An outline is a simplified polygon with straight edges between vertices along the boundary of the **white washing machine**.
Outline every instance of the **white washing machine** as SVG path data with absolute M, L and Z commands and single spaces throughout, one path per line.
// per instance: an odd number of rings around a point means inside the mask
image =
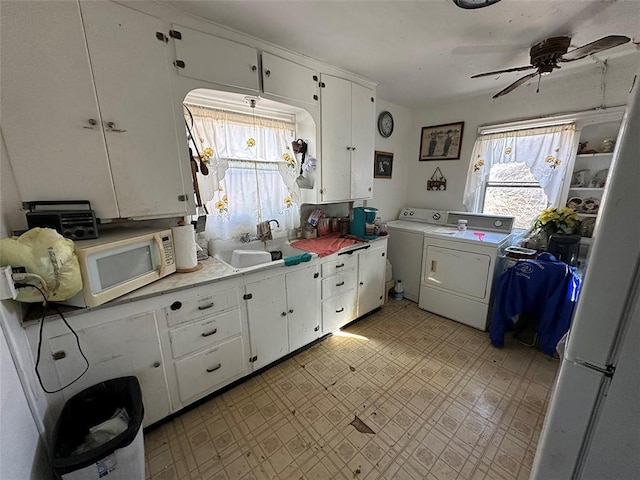
M 509 243 L 514 217 L 463 212 L 448 212 L 446 226 L 425 230 L 424 237 L 419 307 L 426 310 L 484 331 L 487 329 L 489 309 L 494 278 L 500 273 L 501 269 L 497 264 L 502 260 L 498 251 Z M 467 228 L 464 232 L 457 229 L 458 219 L 467 220 Z
M 402 210 L 397 220 L 386 222 L 389 235 L 388 246 L 388 257 L 392 267 L 394 280 L 401 280 L 404 288 L 404 297 L 415 302 L 419 300 L 424 233 L 430 229 L 444 226 L 446 222 L 447 212 L 443 211 L 408 207 Z

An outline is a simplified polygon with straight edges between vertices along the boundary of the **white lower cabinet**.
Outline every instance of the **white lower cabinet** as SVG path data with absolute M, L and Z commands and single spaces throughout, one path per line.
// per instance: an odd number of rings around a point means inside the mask
M 230 340 L 176 361 L 175 368 L 180 399 L 184 404 L 214 390 L 217 385 L 221 386 L 229 379 L 237 376 L 243 372 L 246 361 L 243 341 L 241 337 L 237 337 Z
M 166 323 L 161 332 L 167 358 L 172 358 L 173 369 L 168 368 L 169 382 L 174 410 L 178 410 L 192 402 L 240 378 L 249 371 L 248 336 L 244 312 L 240 307 L 240 289 L 237 282 L 229 281 L 170 294 L 165 298 L 163 310 L 165 314 Z
M 320 303 L 321 299 L 320 288 L 320 264 L 312 267 L 302 269 L 285 275 L 286 284 L 288 331 L 290 351 L 294 351 L 316 340 L 321 334 L 321 314 Z
M 361 316 L 379 307 L 384 303 L 387 249 L 387 240 L 385 239 L 372 244 L 370 248 L 359 252 L 358 271 L 358 286 L 357 317 Z
M 320 336 L 320 265 L 313 265 L 308 267 L 246 283 L 246 297 L 251 345 L 251 358 L 253 369 L 256 370 L 311 342 Z
M 326 334 L 338 329 L 356 318 L 357 274 L 358 256 L 351 254 L 337 254 L 335 258 L 327 261 L 322 266 L 322 333 Z
M 83 377 L 57 395 L 48 397 L 52 412 L 61 410 L 64 402 L 80 391 L 105 380 L 134 374 L 140 382 L 145 410 L 144 426 L 150 425 L 196 401 L 314 341 L 323 335 L 336 330 L 382 304 L 386 251 L 386 239 L 357 248 L 350 253 L 333 255 L 324 259 L 313 259 L 309 264 L 262 272 L 189 289 L 166 293 L 152 298 L 74 315 L 68 321 L 78 334 L 82 349 L 91 366 Z M 75 337 L 60 320 L 48 319 L 45 324 L 41 361 L 39 369 L 45 388 L 55 390 L 78 378 L 86 364 L 77 348 Z M 35 360 L 39 324 L 27 326 L 27 335 Z
M 326 300 L 323 300 L 322 305 L 323 325 L 322 330 L 324 334 L 330 333 L 340 328 L 356 318 L 356 288 L 351 288 L 343 293 Z
M 70 322 L 79 337 L 81 348 L 89 363 L 89 368 L 85 375 L 63 391 L 64 400 L 69 400 L 72 396 L 84 389 L 106 380 L 131 375 L 137 377 L 141 387 L 145 412 L 144 421 L 145 426 L 160 420 L 170 413 L 169 399 L 163 357 L 158 336 L 157 319 L 155 310 L 114 320 L 102 310 L 94 314 L 90 313 L 72 318 Z M 68 384 L 81 374 L 86 365 L 78 350 L 75 336 L 58 320 L 55 324 L 47 323 L 45 330 L 52 333 L 42 351 L 41 364 L 41 375 L 46 388 L 52 390 Z M 78 327 L 84 324 L 91 325 L 84 328 Z M 53 371 L 58 376 L 55 382 Z
M 245 290 L 245 298 L 247 303 L 252 369 L 256 370 L 268 364 L 289 353 L 287 314 L 287 308 L 285 292 L 285 277 L 283 274 L 246 283 Z

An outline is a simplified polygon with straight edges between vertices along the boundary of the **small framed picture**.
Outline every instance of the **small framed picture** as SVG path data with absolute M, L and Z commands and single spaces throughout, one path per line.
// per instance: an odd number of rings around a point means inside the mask
M 460 155 L 463 132 L 464 122 L 424 127 L 422 129 L 419 161 L 444 160 L 452 160 L 459 159 Z
M 374 178 L 385 178 L 392 179 L 392 172 L 393 158 L 394 154 L 389 152 L 375 151 L 374 160 Z

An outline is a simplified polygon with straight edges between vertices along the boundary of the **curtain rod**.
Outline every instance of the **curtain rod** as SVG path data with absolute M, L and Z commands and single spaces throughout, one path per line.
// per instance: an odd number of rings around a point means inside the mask
M 523 129 L 566 124 L 571 123 L 576 123 L 579 128 L 590 124 L 611 122 L 620 120 L 626 111 L 626 105 L 619 105 L 602 109 L 600 108 L 592 110 L 561 114 L 545 117 L 539 117 L 498 124 L 494 124 L 480 125 L 477 130 L 478 135 L 483 135 L 493 133 L 498 133 Z

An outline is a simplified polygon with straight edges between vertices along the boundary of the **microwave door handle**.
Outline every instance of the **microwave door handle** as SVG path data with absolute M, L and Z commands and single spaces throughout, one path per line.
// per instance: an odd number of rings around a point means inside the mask
M 164 253 L 164 249 L 162 240 L 161 235 L 157 234 L 153 236 L 156 243 L 160 257 L 160 264 L 158 270 L 160 278 L 164 277 L 167 265 L 166 260 Z

